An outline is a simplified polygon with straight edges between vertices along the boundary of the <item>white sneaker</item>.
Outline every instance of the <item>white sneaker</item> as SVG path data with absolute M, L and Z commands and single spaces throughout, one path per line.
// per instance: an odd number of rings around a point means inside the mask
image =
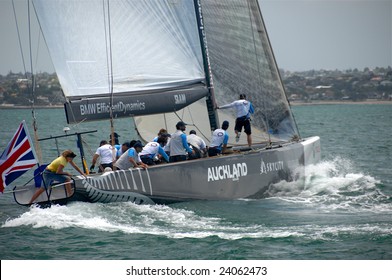
M 239 142 L 240 137 L 241 133 L 238 133 L 235 138 L 235 141 L 238 142 Z

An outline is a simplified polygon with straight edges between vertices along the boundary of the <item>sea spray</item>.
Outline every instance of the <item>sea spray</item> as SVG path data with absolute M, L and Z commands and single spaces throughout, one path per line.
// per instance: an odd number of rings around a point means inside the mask
M 268 190 L 268 196 L 278 198 L 295 203 L 302 203 L 311 207 L 315 207 L 325 211 L 339 210 L 346 211 L 392 211 L 392 202 L 389 196 L 384 194 L 379 187 L 380 181 L 369 175 L 364 174 L 355 170 L 355 165 L 349 161 L 338 157 L 330 161 L 323 161 L 313 166 L 309 167 L 306 177 L 296 182 L 288 182 L 284 181 L 271 185 Z M 305 182 L 305 187 L 302 186 Z

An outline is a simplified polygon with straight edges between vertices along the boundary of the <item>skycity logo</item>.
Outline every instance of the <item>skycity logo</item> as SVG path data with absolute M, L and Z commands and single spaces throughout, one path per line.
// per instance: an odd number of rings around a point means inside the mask
M 269 162 L 265 163 L 262 159 L 261 161 L 260 170 L 260 174 L 266 174 L 270 172 L 279 171 L 284 169 L 284 162 L 282 161 L 273 162 Z
M 247 167 L 246 163 L 236 163 L 238 164 L 228 165 L 224 165 L 213 167 L 209 167 L 208 170 L 208 182 L 213 181 L 228 179 L 233 179 L 231 180 L 235 181 L 239 180 L 239 177 L 248 175 L 247 174 Z

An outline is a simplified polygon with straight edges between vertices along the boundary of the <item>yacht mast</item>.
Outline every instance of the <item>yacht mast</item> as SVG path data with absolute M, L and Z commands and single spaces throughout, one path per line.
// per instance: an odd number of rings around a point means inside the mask
M 219 127 L 219 121 L 218 114 L 216 110 L 216 104 L 214 92 L 213 82 L 208 53 L 207 42 L 204 29 L 203 17 L 202 15 L 201 0 L 195 0 L 194 2 L 195 6 L 199 35 L 202 51 L 204 68 L 206 76 L 206 80 L 207 86 L 209 93 L 206 98 L 206 102 L 211 131 L 213 131 Z

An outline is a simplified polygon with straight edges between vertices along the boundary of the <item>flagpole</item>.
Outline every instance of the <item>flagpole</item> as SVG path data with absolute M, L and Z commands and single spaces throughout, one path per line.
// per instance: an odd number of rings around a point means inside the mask
M 34 108 L 33 109 L 32 113 L 33 117 L 33 121 L 34 137 L 34 146 L 37 150 L 37 152 L 36 154 L 35 149 L 33 149 L 33 152 L 36 156 L 37 154 L 38 163 L 38 167 L 42 162 L 42 153 L 39 142 L 38 141 L 38 132 L 37 125 Z M 29 135 L 28 137 L 30 137 Z
M 42 161 L 42 155 L 39 143 L 38 142 L 38 136 L 37 131 L 35 114 L 34 107 L 34 100 L 33 102 L 33 106 L 32 110 L 33 118 L 33 124 L 35 140 L 34 143 L 36 145 L 31 145 L 31 149 L 35 158 L 37 159 L 37 155 L 35 149 L 35 147 L 37 147 L 39 151 L 38 159 L 37 164 L 37 168 L 39 168 Z M 43 178 L 42 172 L 36 175 L 38 176 L 42 176 L 42 182 L 49 202 L 51 191 L 48 192 L 48 188 L 44 179 Z M 29 131 L 28 131 L 25 120 L 22 121 L 29 142 L 32 143 Z
M 41 163 L 42 163 L 42 154 L 38 140 L 38 135 L 37 131 L 35 114 L 34 107 L 34 100 L 33 102 L 33 106 L 32 111 L 33 117 L 33 121 L 34 137 L 35 137 L 34 141 L 34 145 L 31 145 L 31 149 L 35 158 L 38 159 L 37 164 L 37 168 L 39 168 Z M 27 137 L 29 142 L 32 143 L 29 131 L 28 132 L 27 126 L 25 120 L 22 121 L 22 122 L 26 132 Z M 49 200 L 50 195 L 50 191 L 48 194 L 48 190 L 45 182 L 43 179 L 43 177 L 42 172 L 37 176 L 42 176 L 42 182 L 45 189 L 45 192 Z M 37 157 L 35 149 L 36 146 L 38 149 L 38 157 Z
M 3 192 L 5 187 L 13 181 L 24 173 L 32 168 L 36 165 L 39 167 L 39 163 L 35 155 L 35 151 L 30 139 L 31 139 L 27 128 L 25 120 L 23 120 L 9 143 L 8 144 L 5 150 L 1 155 L 0 164 L 0 192 Z
M 30 135 L 27 127 L 25 119 L 24 121 L 23 119 L 22 123 L 26 133 L 29 142 L 32 143 Z M 37 155 L 35 150 L 34 145 L 31 145 L 31 149 L 35 158 L 37 158 Z M 42 162 L 42 155 L 40 154 L 38 158 L 37 166 L 39 167 L 41 162 Z M 39 148 L 39 145 L 38 146 Z

